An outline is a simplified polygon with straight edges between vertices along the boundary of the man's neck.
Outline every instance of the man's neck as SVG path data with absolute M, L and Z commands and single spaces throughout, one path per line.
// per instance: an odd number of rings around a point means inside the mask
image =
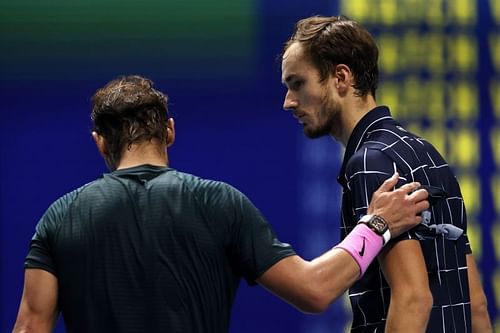
M 168 166 L 168 157 L 165 145 L 161 145 L 154 142 L 145 142 L 147 143 L 134 144 L 124 149 L 122 156 L 118 164 L 117 169 L 121 169 L 133 167 L 145 164 L 148 164 L 158 166 Z
M 375 100 L 372 95 L 368 95 L 363 97 L 357 97 L 353 96 L 351 99 L 347 100 L 344 106 L 342 114 L 342 126 L 343 130 L 340 138 L 336 138 L 345 148 L 355 127 L 362 118 L 369 112 L 377 106 Z

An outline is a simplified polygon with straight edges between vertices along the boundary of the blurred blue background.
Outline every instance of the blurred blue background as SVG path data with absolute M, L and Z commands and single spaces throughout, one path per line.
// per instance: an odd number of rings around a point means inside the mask
M 328 1 L 202 0 L 141 1 L 123 0 L 25 1 L 1 0 L 0 5 L 0 304 L 0 332 L 9 332 L 15 320 L 23 282 L 23 262 L 36 223 L 50 203 L 65 193 L 90 181 L 107 171 L 90 138 L 90 96 L 109 80 L 123 74 L 140 74 L 151 78 L 158 88 L 170 96 L 170 110 L 176 121 L 177 141 L 169 152 L 172 167 L 204 177 L 227 181 L 246 193 L 267 217 L 282 241 L 292 243 L 300 255 L 310 259 L 325 251 L 338 241 L 340 187 L 335 181 L 344 149 L 328 138 L 310 140 L 305 138 L 299 125 L 281 106 L 285 91 L 280 82 L 280 65 L 277 58 L 297 19 L 316 14 L 327 15 L 346 14 L 366 26 L 376 37 L 381 50 L 381 84 L 377 98 L 380 104 L 388 104 L 397 118 L 434 143 L 453 166 L 461 183 L 469 216 L 469 236 L 480 267 L 493 321 L 499 323 L 500 291 L 500 109 L 500 3 L 495 0 L 332 0 Z M 345 298 L 336 302 L 324 315 L 304 315 L 259 287 L 249 287 L 243 281 L 234 308 L 230 332 L 345 332 L 350 320 L 349 309 Z M 60 323 L 56 332 L 65 332 Z

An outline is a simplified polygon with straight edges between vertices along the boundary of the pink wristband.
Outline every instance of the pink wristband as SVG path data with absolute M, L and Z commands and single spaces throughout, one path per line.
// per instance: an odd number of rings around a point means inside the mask
M 356 226 L 345 238 L 342 242 L 338 244 L 335 248 L 341 248 L 349 253 L 357 263 L 360 268 L 360 274 L 359 278 L 361 278 L 369 265 L 378 254 L 383 246 L 383 239 L 367 226 L 363 223 Z

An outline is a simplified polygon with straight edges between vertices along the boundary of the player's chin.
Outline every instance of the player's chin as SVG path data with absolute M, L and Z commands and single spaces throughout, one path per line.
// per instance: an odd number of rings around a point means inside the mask
M 303 131 L 305 135 L 309 138 L 313 139 L 321 137 L 325 135 L 326 134 L 316 128 L 304 123 L 303 126 Z

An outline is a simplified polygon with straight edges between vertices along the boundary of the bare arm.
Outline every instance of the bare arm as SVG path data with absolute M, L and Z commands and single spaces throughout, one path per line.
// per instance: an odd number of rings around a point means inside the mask
M 56 277 L 47 271 L 39 269 L 25 269 L 25 276 L 24 289 L 16 322 L 12 333 L 29 333 L 33 332 L 40 333 L 51 332 L 56 322 L 58 314 L 57 305 L 58 285 Z
M 479 273 L 474 259 L 472 255 L 467 255 L 468 276 L 470 293 L 472 321 L 472 333 L 488 333 L 493 332 L 491 323 L 487 309 L 487 300 L 481 285 Z
M 332 249 L 323 255 L 309 262 L 297 256 L 288 257 L 278 262 L 265 272 L 258 280 L 260 284 L 273 293 L 297 308 L 302 311 L 310 313 L 318 313 L 323 311 L 349 287 L 358 279 L 360 270 L 358 265 L 348 253 L 340 249 Z
M 305 312 L 319 312 L 323 311 L 360 277 L 360 268 L 358 264 L 349 253 L 339 248 L 330 250 L 321 256 L 309 262 L 297 256 L 291 256 L 280 261 L 267 270 L 257 281 L 263 286 L 281 298 Z M 396 235 L 418 224 L 421 219 L 415 215 L 428 206 L 426 191 L 418 191 L 409 195 L 408 194 L 418 185 L 414 183 L 405 185 L 395 191 L 389 191 L 397 184 L 398 176 L 393 176 L 384 182 L 378 191 L 374 193 L 372 201 L 368 210 L 369 213 L 383 216 L 390 224 L 392 232 Z
M 422 251 L 418 240 L 404 240 L 388 246 L 379 256 L 380 263 L 387 281 L 391 289 L 391 295 L 389 311 L 387 319 L 385 333 L 398 332 L 412 333 L 421 332 L 425 333 L 433 301 L 432 295 L 429 288 L 428 276 Z

